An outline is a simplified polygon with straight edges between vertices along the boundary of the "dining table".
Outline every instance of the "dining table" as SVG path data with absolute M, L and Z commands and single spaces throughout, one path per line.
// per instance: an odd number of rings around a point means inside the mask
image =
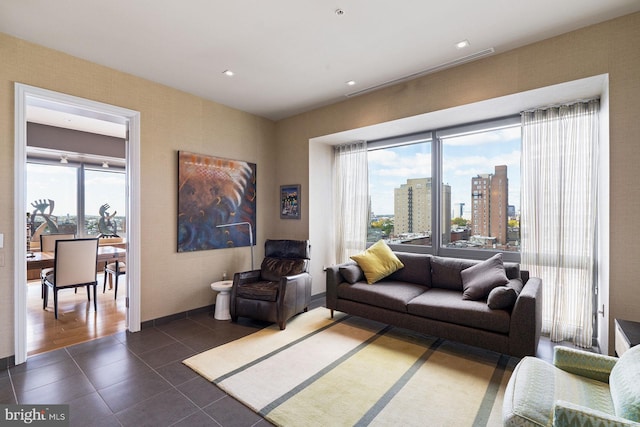
M 45 268 L 52 268 L 55 264 L 55 252 L 29 252 L 26 257 L 27 265 L 27 270 L 39 270 Z M 114 246 L 104 245 L 106 246 L 98 246 L 97 253 L 97 263 L 122 262 L 126 260 L 126 249 Z

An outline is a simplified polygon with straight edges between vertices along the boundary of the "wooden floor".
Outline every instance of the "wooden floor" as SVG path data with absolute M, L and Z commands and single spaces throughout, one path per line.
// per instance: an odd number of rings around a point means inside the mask
M 27 352 L 29 356 L 87 341 L 126 330 L 126 290 L 125 286 L 126 276 L 119 276 L 118 300 L 114 300 L 114 290 L 109 290 L 108 283 L 106 293 L 102 294 L 102 285 L 103 275 L 98 274 L 98 307 L 96 312 L 92 301 L 88 302 L 86 289 L 79 288 L 77 294 L 71 289 L 60 291 L 59 296 L 58 319 L 54 319 L 53 295 L 50 289 L 48 306 L 44 311 L 42 307 L 40 280 L 28 281 L 27 304 Z

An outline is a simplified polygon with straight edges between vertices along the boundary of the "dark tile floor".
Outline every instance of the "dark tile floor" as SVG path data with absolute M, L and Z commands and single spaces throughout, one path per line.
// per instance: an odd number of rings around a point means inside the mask
M 120 333 L 103 338 L 30 357 L 25 363 L 0 372 L 0 404 L 70 404 L 70 426 L 266 426 L 271 424 L 181 363 L 187 357 L 242 337 L 268 325 L 242 318 L 238 323 L 214 320 L 211 313 L 203 313 L 191 317 L 144 329 L 137 333 Z
M 121 333 L 31 357 L 25 363 L 0 372 L 0 403 L 39 404 L 70 404 L 70 426 L 163 426 L 269 426 L 268 422 L 181 363 L 187 357 L 234 340 L 263 328 L 266 324 L 242 318 L 238 323 L 214 320 L 211 313 L 203 313 L 191 317 L 172 321 L 163 325 L 147 328 L 137 333 Z M 551 361 L 554 345 L 544 338 L 540 344 L 538 357 Z M 325 304 L 324 299 L 316 299 L 311 308 Z

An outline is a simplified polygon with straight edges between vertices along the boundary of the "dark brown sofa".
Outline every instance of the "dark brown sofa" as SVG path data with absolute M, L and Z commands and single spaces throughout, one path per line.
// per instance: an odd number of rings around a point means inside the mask
M 462 299 L 463 287 L 460 272 L 464 269 L 479 263 L 479 261 L 451 258 L 433 257 L 429 255 L 395 252 L 405 267 L 376 283 L 368 284 L 361 275 L 357 275 L 357 266 L 354 262 L 328 267 L 326 271 L 326 304 L 328 309 L 339 311 L 427 334 L 519 357 L 535 355 L 541 331 L 541 300 L 542 284 L 541 279 L 529 276 L 529 272 L 521 269 L 517 263 L 504 263 L 507 279 L 513 280 L 522 279 L 523 286 L 512 306 L 494 310 L 487 305 L 487 298 L 475 301 Z

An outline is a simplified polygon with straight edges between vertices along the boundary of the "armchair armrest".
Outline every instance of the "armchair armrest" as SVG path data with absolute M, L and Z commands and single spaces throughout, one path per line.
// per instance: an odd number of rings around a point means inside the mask
M 260 270 L 251 270 L 253 271 L 240 272 L 234 274 L 233 285 L 234 287 L 242 284 L 256 282 L 260 280 Z
M 629 420 L 622 418 L 596 410 L 564 401 L 558 400 L 554 406 L 554 413 L 553 426 L 564 427 L 589 425 L 624 426 L 637 426 L 638 424 Z
M 287 276 L 283 276 L 280 280 L 280 287 L 284 290 L 283 286 L 296 286 L 301 283 L 305 283 L 310 280 L 310 275 L 307 271 L 299 274 Z
M 286 319 L 297 313 L 307 310 L 311 297 L 311 276 L 307 271 L 299 274 L 282 277 L 278 285 L 279 291 L 278 305 L 280 311 L 286 313 Z
M 603 355 L 580 350 L 564 347 L 555 347 L 553 364 L 560 369 L 578 375 L 603 382 L 608 383 L 611 370 L 616 363 L 618 359 L 607 355 Z

